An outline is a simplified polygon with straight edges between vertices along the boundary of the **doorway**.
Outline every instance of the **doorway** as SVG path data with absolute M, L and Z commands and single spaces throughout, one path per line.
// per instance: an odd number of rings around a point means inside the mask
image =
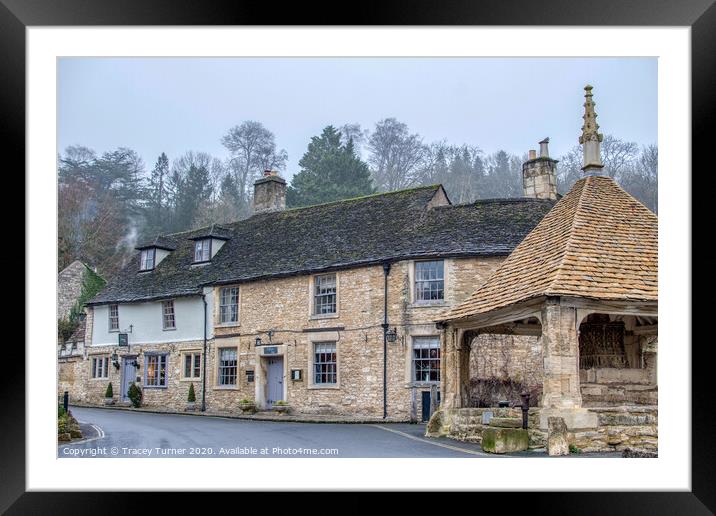
M 128 392 L 129 388 L 136 378 L 136 357 L 124 357 L 122 360 L 122 369 L 121 388 L 120 401 L 129 401 Z
M 284 376 L 283 357 L 274 357 L 267 359 L 267 395 L 266 400 L 267 408 L 271 409 L 276 401 L 283 400 L 284 397 L 283 392 Z

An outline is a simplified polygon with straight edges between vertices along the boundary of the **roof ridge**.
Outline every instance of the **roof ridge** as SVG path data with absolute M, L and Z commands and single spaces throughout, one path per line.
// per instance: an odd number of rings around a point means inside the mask
M 559 285 L 564 273 L 564 265 L 565 259 L 568 255 L 572 255 L 572 248 L 574 237 L 574 232 L 575 222 L 580 214 L 586 191 L 586 188 L 594 176 L 587 176 L 579 180 L 575 184 L 581 181 L 583 184 L 580 190 L 578 199 L 571 217 L 569 229 L 569 235 L 562 249 L 556 269 L 556 273 L 545 289 L 545 293 L 549 294 L 555 290 L 555 286 Z
M 378 192 L 371 194 L 333 201 L 306 206 L 292 208 L 261 214 L 256 214 L 248 218 L 260 215 L 291 212 L 338 204 L 358 201 L 377 197 L 394 195 L 414 191 L 436 189 L 442 186 L 441 184 L 434 184 L 430 185 L 425 185 L 384 192 Z

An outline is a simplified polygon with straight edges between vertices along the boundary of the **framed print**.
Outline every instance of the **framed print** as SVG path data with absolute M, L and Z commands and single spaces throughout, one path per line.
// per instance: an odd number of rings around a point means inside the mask
M 449 5 L 384 3 L 349 17 L 307 5 L 274 12 L 256 4 L 164 6 L 160 3 L 2 2 L 3 117 L 8 148 L 26 174 L 27 216 L 25 368 L 10 368 L 2 507 L 12 513 L 43 512 L 60 503 L 69 512 L 85 512 L 92 504 L 132 507 L 132 497 L 83 491 L 448 491 L 531 491 L 512 498 L 530 507 L 570 513 L 706 513 L 714 508 L 708 361 L 693 343 L 691 280 L 692 163 L 704 156 L 712 104 L 715 7 L 706 0 L 656 8 L 644 2 Z

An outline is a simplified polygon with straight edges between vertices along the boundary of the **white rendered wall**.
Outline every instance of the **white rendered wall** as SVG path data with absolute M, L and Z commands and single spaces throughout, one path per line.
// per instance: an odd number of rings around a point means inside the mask
M 163 330 L 162 307 L 162 301 L 141 303 L 119 304 L 119 328 L 121 332 L 128 332 L 131 324 L 132 332 L 128 334 L 130 345 L 202 340 L 204 336 L 204 306 L 201 296 L 174 299 L 175 321 L 176 330 Z M 118 345 L 118 331 L 109 332 L 109 305 L 94 306 L 92 346 L 109 345 Z M 213 338 L 212 318 L 213 296 L 211 289 L 205 289 L 207 306 L 207 338 Z

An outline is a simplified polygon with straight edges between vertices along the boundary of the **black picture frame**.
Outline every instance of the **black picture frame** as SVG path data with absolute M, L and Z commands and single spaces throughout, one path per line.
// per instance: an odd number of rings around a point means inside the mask
M 279 3 L 250 1 L 108 0 L 0 0 L 0 107 L 0 129 L 6 158 L 11 157 L 15 170 L 25 170 L 25 29 L 30 26 L 147 25 L 427 25 L 525 25 L 690 26 L 692 42 L 692 143 L 694 170 L 701 164 L 707 177 L 713 176 L 713 164 L 706 160 L 708 154 L 713 154 L 708 128 L 713 125 L 716 75 L 716 7 L 713 0 L 654 1 L 650 0 L 546 0 L 542 2 L 518 2 L 506 0 L 460 1 L 394 1 L 366 2 L 359 9 L 354 5 L 344 10 L 332 2 Z M 705 346 L 692 346 L 692 492 L 548 493 L 481 494 L 480 508 L 486 508 L 497 502 L 511 509 L 522 507 L 530 513 L 609 514 L 709 514 L 716 511 L 716 456 L 713 436 L 714 422 L 710 379 L 713 375 Z M 3 392 L 3 431 L 0 445 L 0 509 L 8 514 L 109 513 L 132 511 L 141 505 L 136 495 L 117 493 L 28 493 L 25 488 L 25 356 L 21 365 L 16 357 L 12 367 L 6 367 L 2 378 L 6 386 Z M 206 497 L 172 493 L 173 500 L 181 503 L 185 512 L 208 508 Z M 707 205 L 708 189 L 693 188 L 693 206 Z M 693 303 L 693 321 L 706 320 L 706 304 Z M 688 350 L 689 338 L 696 342 L 696 326 L 691 337 L 684 331 L 684 349 Z M 77 479 L 79 489 L 83 479 Z

